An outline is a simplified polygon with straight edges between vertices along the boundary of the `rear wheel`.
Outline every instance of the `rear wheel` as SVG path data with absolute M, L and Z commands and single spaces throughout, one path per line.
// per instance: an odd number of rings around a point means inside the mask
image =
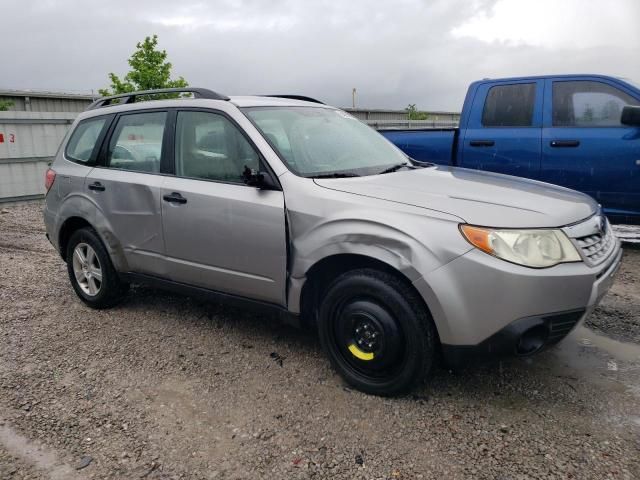
M 436 334 L 432 321 L 421 300 L 410 286 L 400 279 L 388 273 L 370 269 L 360 269 L 343 274 L 330 285 L 320 307 L 319 324 L 320 340 L 334 367 L 350 385 L 367 393 L 382 395 L 393 395 L 404 393 L 429 374 L 436 358 Z
M 67 267 L 70 280 L 76 293 L 84 303 L 93 308 L 107 308 L 118 302 L 122 297 L 127 285 L 120 281 L 107 252 L 100 239 L 92 228 L 80 228 L 72 234 L 67 245 Z

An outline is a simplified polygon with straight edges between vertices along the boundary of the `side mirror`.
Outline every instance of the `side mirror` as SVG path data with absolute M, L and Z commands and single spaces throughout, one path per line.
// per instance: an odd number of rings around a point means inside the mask
M 623 125 L 634 126 L 640 126 L 640 106 L 625 106 L 622 111 L 621 118 L 621 122 Z
M 266 172 L 259 171 L 245 166 L 242 174 L 242 178 L 245 184 L 249 186 L 255 187 L 260 189 L 271 190 L 278 190 L 279 188 L 272 179 L 270 174 Z

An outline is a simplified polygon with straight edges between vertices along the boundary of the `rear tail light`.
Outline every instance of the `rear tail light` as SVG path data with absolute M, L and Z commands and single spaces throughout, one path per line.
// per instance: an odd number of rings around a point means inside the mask
M 45 178 L 45 184 L 46 192 L 48 192 L 51 188 L 55 180 L 56 176 L 56 172 L 50 168 L 46 171 Z

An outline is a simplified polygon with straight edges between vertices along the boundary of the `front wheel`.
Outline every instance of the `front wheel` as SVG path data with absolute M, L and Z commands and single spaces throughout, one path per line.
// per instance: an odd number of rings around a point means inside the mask
M 348 272 L 340 276 L 330 285 L 322 302 L 319 314 L 319 334 L 321 343 L 335 368 L 349 384 L 366 393 L 389 396 L 404 393 L 429 374 L 435 361 L 437 344 L 435 328 L 428 312 L 414 290 L 402 280 L 388 273 L 370 269 L 361 269 Z
M 76 293 L 84 303 L 93 308 L 108 308 L 118 302 L 122 298 L 127 286 L 120 281 L 107 252 L 100 239 L 93 229 L 87 228 L 81 228 L 72 234 L 68 242 L 66 255 L 68 272 L 71 283 Z

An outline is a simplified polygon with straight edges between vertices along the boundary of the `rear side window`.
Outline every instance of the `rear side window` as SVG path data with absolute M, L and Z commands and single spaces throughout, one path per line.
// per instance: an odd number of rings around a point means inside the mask
M 482 124 L 486 127 L 528 127 L 532 125 L 536 88 L 536 83 L 519 83 L 521 84 L 503 85 L 495 86 L 490 88 L 486 98 L 482 116 Z
M 605 83 L 593 81 L 560 81 L 553 83 L 553 126 L 570 127 L 611 127 L 622 126 L 620 121 L 623 107 L 627 105 L 638 105 L 640 102 L 624 92 Z
M 160 173 L 160 163 L 167 112 L 148 112 L 143 113 L 128 114 L 120 116 L 115 127 L 109 143 L 109 148 L 107 156 L 107 167 L 151 173 Z
M 95 148 L 96 150 L 98 140 L 107 122 L 107 117 L 100 117 L 81 121 L 72 134 L 66 147 L 65 156 L 71 161 L 82 164 L 87 164 L 91 159 Z

